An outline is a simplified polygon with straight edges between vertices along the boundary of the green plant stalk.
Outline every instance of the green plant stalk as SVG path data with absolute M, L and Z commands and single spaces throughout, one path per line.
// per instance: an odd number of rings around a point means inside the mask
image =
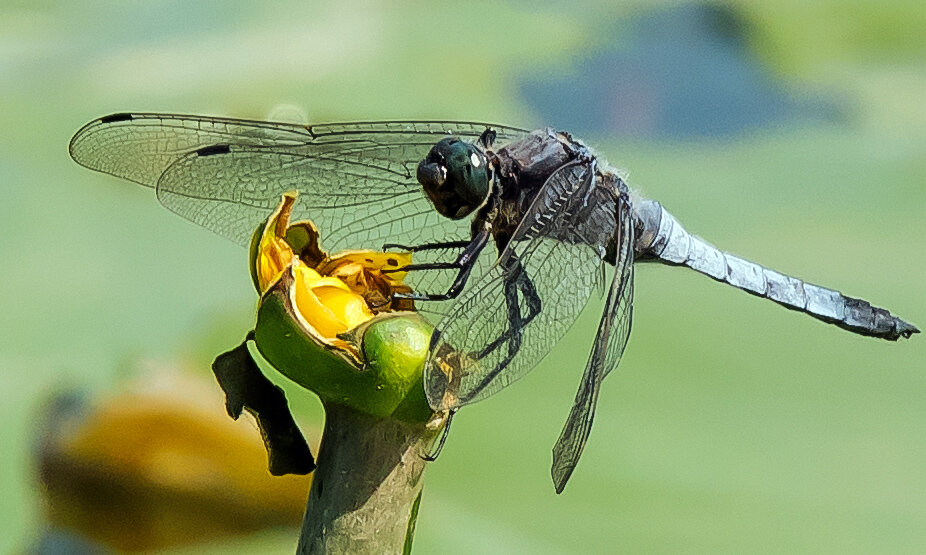
M 426 462 L 422 458 L 438 433 L 423 423 L 404 422 L 395 418 L 374 416 L 343 405 L 325 403 L 326 421 L 315 473 L 310 491 L 297 553 L 302 554 L 325 554 L 340 553 L 363 554 L 402 553 L 410 549 Z
M 362 357 L 358 360 L 313 338 L 301 324 L 292 296 L 292 276 L 287 273 L 261 297 L 254 338 L 259 351 L 278 371 L 319 396 L 325 406 L 326 420 L 299 543 L 298 553 L 401 553 L 410 551 L 426 463 L 423 459 L 443 425 L 442 418 L 429 409 L 421 380 L 432 327 L 413 311 L 380 315 L 345 335 L 346 341 L 356 346 Z

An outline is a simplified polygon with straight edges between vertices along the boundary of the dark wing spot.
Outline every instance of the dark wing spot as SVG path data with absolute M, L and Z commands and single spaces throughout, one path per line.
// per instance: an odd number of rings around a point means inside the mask
M 208 156 L 220 154 L 226 154 L 230 152 L 230 146 L 226 144 L 218 144 L 204 147 L 196 151 L 196 154 L 200 156 Z
M 370 264 L 373 264 L 373 260 L 369 258 L 366 258 L 365 261 Z
M 129 121 L 133 119 L 132 115 L 128 113 L 116 113 L 118 114 L 113 114 L 100 118 L 100 123 L 110 123 L 124 121 Z
M 392 258 L 388 258 L 385 263 L 389 266 L 398 266 L 398 261 Z

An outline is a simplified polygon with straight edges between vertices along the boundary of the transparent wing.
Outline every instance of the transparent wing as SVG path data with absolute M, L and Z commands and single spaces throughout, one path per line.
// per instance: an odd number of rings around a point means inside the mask
M 271 147 L 231 146 L 218 151 L 194 152 L 181 158 L 164 171 L 157 185 L 158 198 L 164 206 L 184 217 L 245 246 L 253 231 L 277 205 L 283 192 L 296 190 L 300 192 L 292 216 L 293 220 L 310 219 L 319 227 L 325 250 L 335 251 L 347 248 L 379 248 L 386 242 L 409 244 L 448 239 L 455 231 L 463 240 L 468 234 L 467 224 L 445 219 L 433 209 L 414 177 L 389 168 L 379 146 L 358 147 L 351 160 L 343 150 L 335 154 L 318 153 L 312 147 Z M 422 145 L 425 152 L 431 147 Z
M 69 145 L 72 157 L 83 166 L 158 189 L 158 197 L 168 208 L 244 246 L 258 223 L 277 205 L 281 192 L 298 189 L 302 197 L 294 217 L 308 218 L 318 223 L 327 249 L 353 248 L 375 248 L 383 242 L 410 242 L 445 239 L 446 226 L 429 205 L 415 179 L 415 167 L 437 140 L 449 134 L 475 139 L 489 127 L 496 132 L 498 141 L 506 142 L 525 133 L 521 129 L 470 122 L 356 122 L 306 126 L 291 124 L 183 115 L 141 114 L 114 114 L 89 123 L 76 134 Z
M 620 203 L 618 244 L 619 248 L 615 266 L 616 268 L 592 351 L 584 373 L 572 408 L 561 433 L 553 449 L 553 460 L 551 473 L 557 493 L 561 493 L 578 462 L 590 433 L 601 383 L 604 377 L 619 364 L 628 340 L 632 323 L 633 293 L 633 231 L 630 204 L 622 199 Z
M 425 371 L 425 388 L 431 406 L 438 409 L 452 408 L 475 402 L 491 395 L 523 376 L 545 356 L 573 323 L 594 291 L 600 288 L 601 266 L 616 226 L 616 193 L 595 185 L 595 162 L 591 161 L 562 166 L 547 180 L 499 259 L 460 296 L 437 326 Z
M 69 146 L 70 155 L 81 165 L 153 188 L 162 173 L 172 164 L 187 154 L 212 145 L 285 146 L 311 145 L 319 152 L 350 152 L 353 147 L 372 143 L 396 146 L 388 156 L 400 166 L 406 162 L 413 162 L 412 174 L 418 159 L 425 157 L 420 152 L 420 145 L 432 143 L 447 134 L 476 138 L 488 127 L 496 131 L 498 140 L 505 142 L 524 134 L 524 129 L 472 122 L 405 121 L 363 122 L 306 125 L 191 115 L 147 113 L 119 113 L 100 118 L 87 124 L 74 135 Z

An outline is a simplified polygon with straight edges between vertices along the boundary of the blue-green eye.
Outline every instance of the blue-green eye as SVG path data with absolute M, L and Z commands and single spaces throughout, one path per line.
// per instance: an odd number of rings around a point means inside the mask
M 489 180 L 485 155 L 474 145 L 454 137 L 448 137 L 438 142 L 431 150 L 426 158 L 418 165 L 417 176 L 425 191 L 439 213 L 452 219 L 459 219 L 468 215 L 484 203 L 489 193 Z

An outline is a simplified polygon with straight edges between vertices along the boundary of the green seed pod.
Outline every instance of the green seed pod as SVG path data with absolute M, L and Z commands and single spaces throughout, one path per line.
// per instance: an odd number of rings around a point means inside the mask
M 412 312 L 383 313 L 343 335 L 347 340 L 339 338 L 331 340 L 321 336 L 296 308 L 293 272 L 284 272 L 280 279 L 261 297 L 255 330 L 255 343 L 262 356 L 281 373 L 302 386 L 316 393 L 323 401 L 341 404 L 372 415 L 382 417 L 392 416 L 407 421 L 427 421 L 432 414 L 425 398 L 422 383 L 422 374 L 432 328 L 421 316 Z
M 426 360 L 433 327 L 423 318 L 415 312 L 398 312 L 391 314 L 378 316 L 357 329 L 361 337 L 361 351 L 367 368 L 378 375 L 381 381 L 397 391 L 404 391 L 404 398 L 393 413 L 394 418 L 407 421 L 426 421 L 434 412 L 429 408 L 422 384 L 424 364 Z

